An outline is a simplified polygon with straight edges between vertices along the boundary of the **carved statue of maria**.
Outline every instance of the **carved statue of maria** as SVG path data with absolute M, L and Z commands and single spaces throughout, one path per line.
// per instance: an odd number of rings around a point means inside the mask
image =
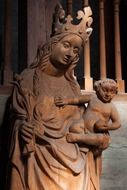
M 82 19 L 78 25 L 73 25 L 71 22 L 72 18 L 68 16 L 65 23 L 60 23 L 61 19 L 59 13 L 56 21 L 54 34 L 49 41 L 39 49 L 36 59 L 31 66 L 23 71 L 20 75 L 16 75 L 14 83 L 14 88 L 12 96 L 11 113 L 12 113 L 11 122 L 12 127 L 10 149 L 10 158 L 8 178 L 8 190 L 88 190 L 99 190 L 99 161 L 98 156 L 94 155 L 93 148 L 106 141 L 108 144 L 108 139 L 102 134 L 101 140 L 96 139 L 96 135 L 92 134 L 92 138 L 95 138 L 95 142 L 91 144 L 91 136 L 84 131 L 84 121 L 83 116 L 85 113 L 85 107 L 83 104 L 79 105 L 69 105 L 57 106 L 54 99 L 59 96 L 75 98 L 80 96 L 81 94 L 80 88 L 73 74 L 74 73 L 74 69 L 79 59 L 81 50 L 91 31 L 90 25 L 92 21 L 90 7 L 86 7 L 83 11 L 79 11 L 77 19 Z M 80 128 L 73 133 L 84 134 L 88 137 L 85 143 L 68 142 L 67 136 L 73 128 Z

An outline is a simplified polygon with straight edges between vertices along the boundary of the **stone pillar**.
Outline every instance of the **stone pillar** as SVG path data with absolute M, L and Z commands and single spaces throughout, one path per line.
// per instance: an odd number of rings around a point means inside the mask
M 122 75 L 121 60 L 121 55 L 120 40 L 120 32 L 119 17 L 119 8 L 120 0 L 115 0 L 113 1 L 114 5 L 114 31 L 115 41 L 114 39 L 115 45 L 114 43 L 115 49 L 115 71 L 116 79 L 118 84 L 118 88 L 119 92 L 125 92 L 124 81 L 123 79 L 122 81 Z
M 90 63 L 90 42 L 88 38 L 88 41 L 85 43 L 84 48 L 84 87 L 86 91 L 92 91 L 93 89 L 93 79 L 91 78 Z M 83 3 L 83 7 L 84 7 L 89 5 L 89 1 L 88 0 L 84 0 Z
M 29 66 L 33 61 L 35 57 L 37 52 L 37 48 L 46 42 L 50 38 L 52 27 L 52 18 L 55 8 L 55 7 L 58 2 L 58 0 L 27 0 L 27 65 Z
M 100 35 L 100 54 L 99 52 L 100 58 L 100 77 L 101 79 L 105 79 L 106 77 L 106 53 L 105 38 L 105 27 L 104 12 L 104 4 L 105 0 L 100 0 L 99 3 L 100 19 L 100 23 L 99 28 L 100 32 L 99 37 Z
M 13 74 L 11 66 L 12 66 L 12 16 L 11 11 L 12 1 L 10 0 L 5 0 L 5 9 L 4 24 L 5 22 L 4 27 L 4 62 L 3 79 L 3 84 L 6 85 L 10 85 L 10 83 L 13 79 Z
M 72 0 L 67 0 L 67 15 L 72 15 Z
M 41 43 L 44 44 L 46 40 L 46 15 L 45 17 L 46 8 L 45 1 L 43 0 L 27 0 L 27 66 L 29 66 L 33 61 L 36 55 L 38 46 L 42 45 L 41 44 Z M 47 17 L 47 21 L 48 23 L 48 19 Z

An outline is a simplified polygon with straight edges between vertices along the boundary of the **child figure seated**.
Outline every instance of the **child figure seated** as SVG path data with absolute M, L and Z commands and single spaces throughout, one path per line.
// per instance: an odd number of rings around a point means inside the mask
M 100 147 L 98 148 L 103 150 L 107 148 L 110 140 L 109 132 L 107 131 L 111 130 L 115 130 L 121 127 L 119 115 L 117 110 L 113 103 L 111 102 L 113 98 L 117 93 L 117 85 L 115 81 L 111 79 L 106 79 L 104 80 L 100 80 L 95 82 L 94 84 L 94 88 L 96 92 L 96 94 L 92 94 L 92 95 L 85 94 L 75 98 L 65 97 L 66 98 L 61 97 L 57 97 L 55 98 L 55 102 L 56 106 L 73 105 L 82 105 L 86 103 L 88 103 L 84 116 L 83 115 L 84 121 L 84 134 L 80 134 L 78 133 L 79 127 L 78 125 L 72 126 L 69 131 L 69 133 L 67 137 L 68 142 L 72 142 L 83 143 L 96 146 L 96 145 Z

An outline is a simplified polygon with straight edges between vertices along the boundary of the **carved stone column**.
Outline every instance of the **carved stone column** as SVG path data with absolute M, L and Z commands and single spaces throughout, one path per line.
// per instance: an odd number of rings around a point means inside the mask
M 99 3 L 100 19 L 100 27 L 99 25 L 100 33 L 100 54 L 99 52 L 100 56 L 100 77 L 101 79 L 105 79 L 106 77 L 106 54 L 105 39 L 105 28 L 104 13 L 104 4 L 105 0 L 100 0 Z
M 12 20 L 11 9 L 11 5 L 12 1 L 10 0 L 5 0 L 5 13 L 4 24 L 5 22 L 4 27 L 4 62 L 3 79 L 3 84 L 6 85 L 10 85 L 10 81 L 11 82 L 13 78 L 13 74 L 11 66 L 12 66 L 12 31 L 11 33 L 12 29 Z
M 72 0 L 67 0 L 67 15 L 72 15 Z
M 84 86 L 85 90 L 90 91 L 94 90 L 93 89 L 93 79 L 91 78 L 90 63 L 90 42 L 88 38 L 88 41 L 85 43 L 84 48 Z M 83 7 L 86 6 L 90 5 L 89 4 L 89 1 L 88 0 L 84 0 L 83 3 Z
M 58 3 L 58 0 L 49 0 L 51 1 L 45 0 L 27 0 L 27 65 L 29 66 L 33 61 L 36 55 L 37 50 L 38 46 L 43 44 L 50 38 L 52 21 L 52 16 L 54 12 L 56 4 Z
M 122 81 L 122 75 L 121 60 L 121 55 L 120 40 L 120 32 L 119 17 L 119 8 L 120 0 L 115 0 L 113 1 L 114 5 L 114 27 L 115 31 L 114 32 L 115 38 L 114 42 L 115 42 L 114 46 L 115 44 L 115 72 L 116 78 L 118 85 L 119 92 L 125 92 L 124 81 L 123 79 Z

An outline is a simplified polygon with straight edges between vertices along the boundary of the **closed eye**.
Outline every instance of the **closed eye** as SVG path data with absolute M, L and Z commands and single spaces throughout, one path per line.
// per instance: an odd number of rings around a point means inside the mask
M 64 48 L 70 48 L 70 43 L 68 42 L 64 42 L 63 44 Z

